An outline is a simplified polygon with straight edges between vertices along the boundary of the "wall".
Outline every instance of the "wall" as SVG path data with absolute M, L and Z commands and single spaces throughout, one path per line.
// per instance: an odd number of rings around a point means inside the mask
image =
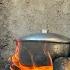
M 0 39 L 1 37 L 3 41 L 3 38 L 8 38 L 6 39 L 10 41 L 7 41 L 8 45 L 7 45 L 4 53 L 2 53 L 2 57 L 3 56 L 7 55 L 7 57 L 13 52 L 14 48 L 15 47 L 13 43 L 13 39 L 16 37 L 22 36 L 32 33 L 41 32 L 42 29 L 48 29 L 50 33 L 51 32 L 52 32 L 64 35 L 68 37 L 70 37 L 70 0 L 2 0 L 2 1 L 0 0 L 2 3 L 1 5 L 0 3 L 1 8 L 0 6 L 2 12 L 0 12 L 1 16 L 0 17 L 1 21 L 0 19 L 0 29 L 1 27 L 0 34 Z M 3 27 L 4 25 L 5 27 L 5 28 Z M 2 6 L 3 4 L 3 8 Z M 7 36 L 4 36 L 5 35 Z M 5 44 L 5 41 L 4 42 Z

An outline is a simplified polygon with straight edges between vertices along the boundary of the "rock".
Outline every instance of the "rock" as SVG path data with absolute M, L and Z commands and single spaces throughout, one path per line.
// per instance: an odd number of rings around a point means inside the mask
M 54 70 L 70 70 L 70 58 L 68 57 L 59 57 L 61 58 L 57 58 L 54 62 Z

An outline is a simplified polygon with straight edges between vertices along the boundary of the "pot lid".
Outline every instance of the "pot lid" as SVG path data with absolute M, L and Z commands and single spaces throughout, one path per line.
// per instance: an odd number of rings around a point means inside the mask
M 69 38 L 62 35 L 61 35 L 54 33 L 34 33 L 36 34 L 32 34 L 19 38 L 19 39 L 23 41 L 29 41 L 27 40 L 32 41 L 41 41 L 54 42 L 59 42 L 66 43 L 70 43 L 70 39 Z

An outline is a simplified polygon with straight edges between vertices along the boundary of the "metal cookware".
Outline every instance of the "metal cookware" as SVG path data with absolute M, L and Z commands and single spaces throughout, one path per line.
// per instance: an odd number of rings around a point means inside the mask
M 21 43 L 20 53 L 19 54 L 20 62 L 25 64 L 28 65 L 32 65 L 33 63 L 31 59 L 32 56 L 33 60 L 35 63 L 36 64 L 39 66 L 40 65 L 44 65 L 48 62 L 44 62 L 49 60 L 47 58 L 46 60 L 45 52 L 46 54 L 48 50 L 51 57 L 53 60 L 58 57 L 63 56 L 68 56 L 69 55 L 70 47 L 70 39 L 62 35 L 61 35 L 54 33 L 35 33 L 37 34 L 26 35 L 28 36 L 21 37 L 18 39 L 16 40 L 19 40 Z

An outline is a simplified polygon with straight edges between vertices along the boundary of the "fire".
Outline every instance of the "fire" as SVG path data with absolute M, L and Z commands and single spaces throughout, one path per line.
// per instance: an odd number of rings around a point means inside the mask
M 18 69 L 19 67 L 19 70 L 53 70 L 53 66 L 52 61 L 51 61 L 51 65 L 45 66 L 41 66 L 39 67 L 35 66 L 34 62 L 33 61 L 33 58 L 30 52 L 29 52 L 31 56 L 31 59 L 33 63 L 33 65 L 32 67 L 25 66 L 24 64 L 22 65 L 19 60 L 18 54 L 19 52 L 20 42 L 18 40 L 16 43 L 17 48 L 16 46 L 16 49 L 15 54 L 12 56 L 10 60 L 11 60 L 12 64 L 10 67 L 10 70 L 15 70 L 13 67 L 14 64 Z M 44 54 L 46 54 L 45 49 L 44 47 Z M 49 53 L 47 54 L 49 55 Z M 49 59 L 51 60 L 51 58 Z M 49 56 L 49 57 L 50 57 L 51 56 Z

